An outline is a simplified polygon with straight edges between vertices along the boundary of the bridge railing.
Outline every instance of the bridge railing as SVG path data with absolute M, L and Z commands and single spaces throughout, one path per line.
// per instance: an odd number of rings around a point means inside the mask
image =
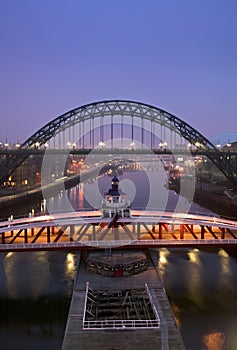
M 24 243 L 0 244 L 0 251 L 3 252 L 11 251 L 15 251 L 56 250 L 79 249 L 96 248 L 125 247 L 129 248 L 140 247 L 157 247 L 155 248 L 164 247 L 192 247 L 205 246 L 212 247 L 237 246 L 237 239 L 206 239 L 170 240 L 164 239 L 160 240 L 158 239 L 156 240 L 131 240 L 101 241 L 85 241 L 81 242 L 76 241 L 66 242 L 36 243 Z
M 151 222 L 153 218 L 155 224 L 159 218 L 162 219 L 172 220 L 174 221 L 169 223 L 176 223 L 176 221 L 180 221 L 183 219 L 188 220 L 188 219 L 196 221 L 201 220 L 209 221 L 214 224 L 221 223 L 229 221 L 228 224 L 236 225 L 237 221 L 236 218 L 226 217 L 217 215 L 213 213 L 206 213 L 195 211 L 191 211 L 187 213 L 177 212 L 174 210 L 161 210 L 147 209 L 133 208 L 131 212 L 131 219 L 135 220 L 135 219 L 140 217 L 149 218 Z M 17 216 L 13 217 L 13 215 L 7 218 L 0 219 L 0 227 L 13 227 L 19 224 L 21 225 L 25 223 L 27 224 L 31 223 L 31 224 L 49 221 L 54 222 L 56 226 L 59 219 L 59 224 L 61 224 L 62 220 L 77 219 L 85 220 L 85 224 L 88 220 L 93 218 L 90 214 L 95 212 L 94 218 L 98 218 L 103 220 L 100 215 L 100 211 L 92 209 L 88 209 L 64 212 L 58 211 L 52 214 L 44 213 L 46 214 L 37 213 L 32 216 L 26 215 Z M 87 215 L 86 213 L 91 213 Z

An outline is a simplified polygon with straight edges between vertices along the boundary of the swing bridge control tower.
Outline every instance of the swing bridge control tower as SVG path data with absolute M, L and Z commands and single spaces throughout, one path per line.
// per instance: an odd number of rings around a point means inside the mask
M 118 176 L 114 175 L 111 182 L 111 188 L 105 193 L 104 198 L 106 198 L 102 201 L 101 205 L 102 217 L 111 217 L 109 218 L 116 217 L 130 217 L 130 202 L 127 198 L 125 192 L 124 194 L 120 188 L 119 190 L 119 181 Z

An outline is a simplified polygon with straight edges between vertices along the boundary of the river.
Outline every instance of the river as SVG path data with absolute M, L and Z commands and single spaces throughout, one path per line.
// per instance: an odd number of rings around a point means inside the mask
M 0 254 L 0 350 L 17 350 L 24 346 L 24 350 L 56 350 L 61 348 L 69 305 L 77 258 L 76 253 L 66 252 L 41 252 Z M 158 250 L 158 266 L 178 324 L 182 334 L 187 350 L 237 350 L 237 259 L 230 256 L 225 250 L 175 249 L 169 249 L 163 248 Z M 152 205 L 154 201 L 149 201 L 149 181 L 144 181 L 144 174 L 130 172 L 121 176 L 123 190 L 127 190 L 133 201 L 133 205 L 140 208 Z M 85 189 L 81 185 L 67 192 L 74 209 L 88 208 L 96 203 L 91 203 L 91 193 L 96 189 L 91 182 Z M 162 192 L 157 199 L 168 210 L 174 210 L 177 204 L 178 196 L 173 192 L 162 188 Z M 108 189 L 111 177 L 102 177 L 98 184 L 99 192 L 103 193 Z M 57 198 L 52 199 L 53 209 L 59 210 L 62 202 L 63 193 Z M 205 213 L 206 209 L 192 203 L 190 210 Z M 187 200 L 183 199 L 184 207 L 188 206 Z M 84 196 L 86 192 L 87 202 Z

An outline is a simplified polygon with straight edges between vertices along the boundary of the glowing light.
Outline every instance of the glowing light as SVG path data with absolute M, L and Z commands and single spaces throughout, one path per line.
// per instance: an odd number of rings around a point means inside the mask
M 194 250 L 188 252 L 188 256 L 190 261 L 193 263 L 199 264 L 200 263 L 199 250 L 195 248 L 196 249 L 192 249 Z
M 203 341 L 206 350 L 223 350 L 223 348 L 225 341 L 225 337 L 223 333 L 217 332 L 212 332 L 214 333 L 210 333 L 204 336 Z
M 10 258 L 14 253 L 15 252 L 10 252 L 6 254 L 6 258 Z
M 75 259 L 73 254 L 72 253 L 68 253 L 67 255 L 66 262 L 66 273 L 69 275 L 74 274 L 75 268 Z
M 98 144 L 100 149 L 103 149 L 105 147 L 105 143 L 102 141 L 100 141 L 99 144 Z
M 230 259 L 228 254 L 224 249 L 220 249 L 218 252 L 218 254 L 220 257 L 220 262 L 221 272 L 225 274 L 225 276 L 226 276 L 231 273 Z M 222 279 L 222 276 L 219 277 Z
M 218 253 L 218 255 L 222 256 L 223 257 L 228 258 L 229 256 L 227 252 L 223 249 L 220 249 Z
M 168 262 L 167 257 L 169 254 L 169 250 L 168 252 L 167 248 L 162 248 L 159 253 L 159 264 L 162 265 L 167 263 Z

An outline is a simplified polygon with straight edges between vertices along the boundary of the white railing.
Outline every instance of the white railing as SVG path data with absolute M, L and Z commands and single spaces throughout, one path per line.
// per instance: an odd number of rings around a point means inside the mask
M 145 283 L 145 288 L 149 298 L 154 314 L 157 320 L 159 320 L 160 323 L 160 318 L 157 310 L 152 297 L 147 283 Z
M 154 304 L 148 287 L 145 283 L 145 288 L 149 298 L 156 319 L 134 320 L 113 319 L 107 320 L 86 320 L 87 300 L 88 293 L 89 289 L 89 282 L 86 282 L 86 287 L 84 307 L 83 318 L 83 329 L 91 330 L 106 329 L 119 329 L 121 330 L 126 329 L 145 328 L 143 329 L 150 328 L 160 328 L 160 319 L 158 313 Z
M 88 329 L 92 330 L 99 329 L 125 329 L 146 328 L 159 328 L 160 326 L 160 320 L 154 320 L 156 319 L 152 320 L 108 320 L 88 321 L 84 321 L 83 324 L 83 329 Z

